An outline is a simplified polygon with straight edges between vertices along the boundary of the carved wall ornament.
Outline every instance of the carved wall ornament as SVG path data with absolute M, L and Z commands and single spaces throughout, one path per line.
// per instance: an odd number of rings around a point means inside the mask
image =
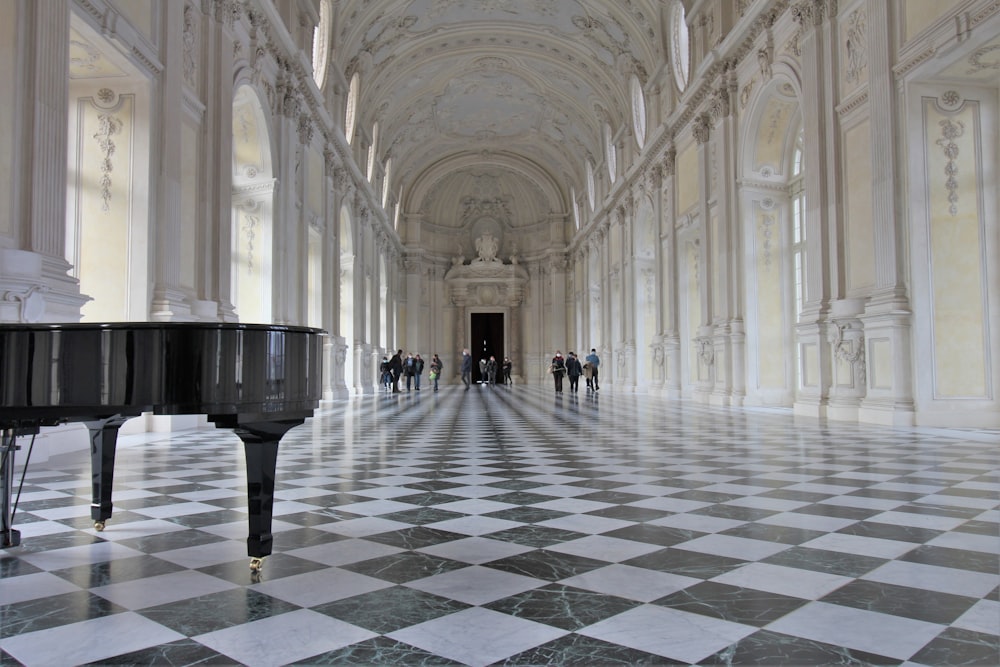
M 867 15 L 863 9 L 858 9 L 849 14 L 845 46 L 847 59 L 846 78 L 849 83 L 855 83 L 859 81 L 863 72 L 867 66 L 867 50 L 866 46 L 867 36 Z
M 949 111 L 956 111 L 962 106 L 963 100 L 960 94 L 954 90 L 948 90 L 942 94 L 938 100 L 938 106 L 944 110 Z
M 752 95 L 753 90 L 757 81 L 756 77 L 752 77 L 743 87 L 740 91 L 739 98 L 740 109 L 742 110 L 746 108 Z
M 710 117 L 706 114 L 702 114 L 694 119 L 692 127 L 692 132 L 695 139 L 698 144 L 704 144 L 709 140 L 710 132 Z
M 714 366 L 714 346 L 711 337 L 706 336 L 696 337 L 695 342 L 698 347 L 698 357 L 705 366 L 710 367 Z
M 957 161 L 959 154 L 959 148 L 955 140 L 964 135 L 964 124 L 960 121 L 953 121 L 949 119 L 939 121 L 942 137 L 934 142 L 942 148 L 945 156 L 948 160 L 944 169 L 945 177 L 945 186 L 948 191 L 949 212 L 954 216 L 958 213 L 957 203 L 959 199 L 958 192 L 959 186 L 957 178 L 958 172 Z
M 671 145 L 664 154 L 663 159 L 664 176 L 674 176 L 676 169 L 676 149 Z
M 114 167 L 112 159 L 116 149 L 115 143 L 112 137 L 122 132 L 123 122 L 116 117 L 109 114 L 98 114 L 98 132 L 92 136 L 97 140 L 102 155 L 100 165 L 101 177 L 99 183 L 102 202 L 101 210 L 105 212 L 110 211 L 111 190 L 112 186 L 111 173 Z
M 761 248 L 765 267 L 770 267 L 773 262 L 773 246 L 772 241 L 777 228 L 777 222 L 774 215 L 766 214 L 761 217 L 760 226 L 760 232 L 762 239 Z
M 183 46 L 182 67 L 184 81 L 190 87 L 194 88 L 196 84 L 197 41 L 196 36 L 196 9 L 188 3 L 183 10 L 183 25 L 182 42 Z
M 853 370 L 857 372 L 860 384 L 864 385 L 866 381 L 865 347 L 863 334 L 857 333 L 848 339 L 845 335 L 846 332 L 854 331 L 855 327 L 851 323 L 839 324 L 833 321 L 833 328 L 829 330 L 828 341 L 832 347 L 835 358 L 851 366 Z

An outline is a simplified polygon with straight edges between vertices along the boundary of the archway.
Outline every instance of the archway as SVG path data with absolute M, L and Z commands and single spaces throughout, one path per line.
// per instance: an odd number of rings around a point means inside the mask
M 250 86 L 242 85 L 235 92 L 233 106 L 232 265 L 233 301 L 240 321 L 269 323 L 273 320 L 272 305 L 272 252 L 274 179 L 272 171 L 270 136 L 267 120 L 259 97 Z

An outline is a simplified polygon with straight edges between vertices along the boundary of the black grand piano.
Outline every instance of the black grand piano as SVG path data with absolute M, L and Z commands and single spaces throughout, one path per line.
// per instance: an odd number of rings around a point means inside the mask
M 232 429 L 244 443 L 247 472 L 249 521 L 248 552 L 252 572 L 258 572 L 272 548 L 271 524 L 278 443 L 286 432 L 312 416 L 321 396 L 323 330 L 301 327 L 224 323 L 173 323 L 127 322 L 83 324 L 0 324 L 0 492 L 0 549 L 20 545 L 20 534 L 13 527 L 14 458 L 19 436 L 37 434 L 40 428 L 70 421 L 85 423 L 90 433 L 93 486 L 92 518 L 100 531 L 112 514 L 111 496 L 118 430 L 126 420 L 148 411 L 160 415 L 203 414 L 218 427 Z

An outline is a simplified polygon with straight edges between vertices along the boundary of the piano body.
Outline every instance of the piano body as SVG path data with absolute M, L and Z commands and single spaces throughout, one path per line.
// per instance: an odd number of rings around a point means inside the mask
M 249 521 L 248 550 L 252 571 L 258 572 L 272 547 L 271 523 L 278 443 L 286 432 L 311 417 L 322 395 L 323 330 L 303 327 L 226 323 L 175 323 L 127 322 L 82 324 L 0 324 L 0 458 L 0 549 L 19 545 L 21 536 L 13 527 L 14 456 L 18 437 L 38 433 L 40 427 L 69 422 L 84 422 L 90 434 L 93 493 L 91 515 L 99 531 L 112 514 L 111 497 L 118 430 L 126 420 L 148 411 L 158 415 L 204 414 L 219 428 L 232 429 L 243 442 L 246 457 Z

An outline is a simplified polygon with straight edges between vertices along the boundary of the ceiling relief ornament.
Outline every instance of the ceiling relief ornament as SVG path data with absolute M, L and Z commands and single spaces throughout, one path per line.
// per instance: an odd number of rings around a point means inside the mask
M 1000 45 L 991 45 L 979 49 L 972 53 L 968 60 L 970 67 L 966 73 L 969 74 L 976 74 L 984 70 L 1000 70 L 1000 54 L 997 54 L 991 62 L 983 60 L 986 55 L 992 52 L 1000 51 Z

